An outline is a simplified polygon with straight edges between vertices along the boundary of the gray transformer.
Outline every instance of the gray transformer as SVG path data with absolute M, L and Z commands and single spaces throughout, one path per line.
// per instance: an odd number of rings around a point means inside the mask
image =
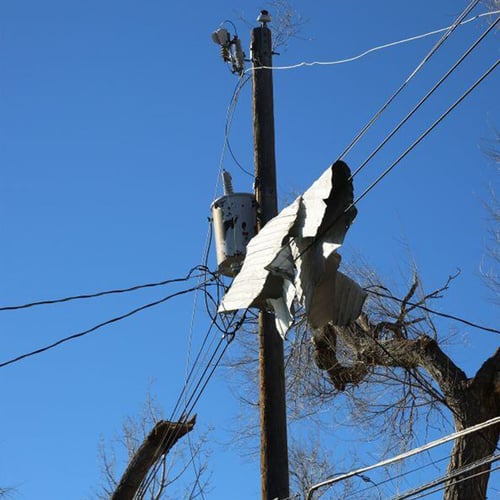
M 250 193 L 230 193 L 218 198 L 211 204 L 218 269 L 221 274 L 232 277 L 238 273 L 244 260 L 248 243 L 256 233 L 256 205 L 255 196 Z

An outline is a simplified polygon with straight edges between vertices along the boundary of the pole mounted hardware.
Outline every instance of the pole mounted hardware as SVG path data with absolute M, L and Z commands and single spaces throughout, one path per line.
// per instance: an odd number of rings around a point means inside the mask
M 223 61 L 230 64 L 232 72 L 240 76 L 244 73 L 245 54 L 242 49 L 240 40 L 235 34 L 233 38 L 226 29 L 221 27 L 212 33 L 212 40 L 221 47 L 221 54 Z

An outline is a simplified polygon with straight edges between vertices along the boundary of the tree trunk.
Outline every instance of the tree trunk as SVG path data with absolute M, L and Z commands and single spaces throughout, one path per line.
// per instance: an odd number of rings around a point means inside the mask
M 455 418 L 455 426 L 457 431 L 470 427 L 500 415 L 500 349 L 484 363 L 473 379 L 469 380 L 462 398 L 449 402 Z M 489 456 L 495 452 L 500 435 L 500 423 L 456 440 L 452 451 L 448 468 L 449 473 Z M 459 475 L 448 483 L 444 496 L 444 500 L 455 500 L 486 499 L 487 488 L 491 464 L 485 464 Z M 467 480 L 463 479 L 475 475 L 477 476 Z
M 456 432 L 484 422 L 500 415 L 500 349 L 490 358 L 486 360 L 473 378 L 469 379 L 466 375 L 443 351 L 436 340 L 426 335 L 422 335 L 413 339 L 405 338 L 404 332 L 398 330 L 399 324 L 391 324 L 392 338 L 377 339 L 380 326 L 372 324 L 366 315 L 362 315 L 356 322 L 348 327 L 336 327 L 328 326 L 312 338 L 315 349 L 315 360 L 318 367 L 327 372 L 332 383 L 337 390 L 345 390 L 346 385 L 359 385 L 369 373 L 368 366 L 398 367 L 408 370 L 424 369 L 434 380 L 442 392 L 441 402 L 451 410 L 454 419 Z M 495 452 L 500 435 L 500 423 L 456 440 L 450 458 L 448 474 L 456 474 L 446 485 L 444 500 L 485 500 L 490 468 L 489 463 L 474 467 L 475 462 L 487 458 Z M 352 350 L 355 361 L 350 366 L 343 366 L 337 359 L 337 336 Z M 475 468 L 463 472 L 459 469 L 470 466 Z M 434 397 L 439 397 L 434 391 L 428 393 Z

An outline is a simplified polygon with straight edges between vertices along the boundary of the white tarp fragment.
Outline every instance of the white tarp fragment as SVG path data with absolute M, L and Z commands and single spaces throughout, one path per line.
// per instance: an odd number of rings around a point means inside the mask
M 295 295 L 304 308 L 311 328 L 320 328 L 329 322 L 344 326 L 359 316 L 366 294 L 358 285 L 337 271 L 342 257 L 335 251 L 342 245 L 346 232 L 358 211 L 352 206 L 353 190 L 349 167 L 343 161 L 337 161 L 322 174 L 305 193 L 284 209 L 263 228 L 249 243 L 243 266 L 220 305 L 219 312 L 256 307 L 263 309 L 272 308 L 275 312 L 277 330 L 284 337 L 293 320 L 292 304 Z
M 219 308 L 219 312 L 230 311 L 252 307 L 267 308 L 267 299 L 278 298 L 282 297 L 283 293 L 282 279 L 277 279 L 267 271 L 266 266 L 271 263 L 285 243 L 291 228 L 296 220 L 299 208 L 299 197 L 295 202 L 283 209 L 280 214 L 269 221 L 256 236 L 251 239 L 247 247 L 246 256 L 242 268 L 239 273 L 234 279 Z

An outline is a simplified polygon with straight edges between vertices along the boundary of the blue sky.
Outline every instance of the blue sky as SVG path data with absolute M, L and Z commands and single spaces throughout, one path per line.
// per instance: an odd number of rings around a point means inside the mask
M 0 3 L 0 210 L 1 216 L 0 305 L 11 305 L 180 277 L 202 262 L 210 205 L 214 198 L 223 147 L 226 112 L 237 78 L 226 69 L 209 35 L 223 20 L 233 20 L 248 54 L 250 26 L 263 5 L 251 2 L 196 2 L 186 5 L 159 1 L 21 0 Z M 139 413 L 150 386 L 168 417 L 183 385 L 194 296 L 184 296 L 50 351 L 3 368 L 0 373 L 0 485 L 16 488 L 13 498 L 60 500 L 90 498 L 99 481 L 98 442 L 116 435 L 125 416 Z M 359 253 L 398 291 L 404 291 L 415 263 L 427 290 L 435 289 L 460 267 L 462 273 L 438 305 L 439 309 L 487 325 L 498 326 L 498 314 L 479 276 L 489 225 L 483 203 L 496 174 L 483 152 L 498 125 L 497 70 L 359 204 L 357 220 L 350 230 L 342 254 L 347 261 Z M 434 36 L 370 54 L 352 63 L 275 71 L 276 153 L 281 207 L 315 180 L 416 66 L 438 38 Z M 362 6 L 351 1 L 309 2 L 298 0 L 293 5 L 307 21 L 300 34 L 274 60 L 275 65 L 343 59 L 379 45 L 449 26 L 466 5 L 465 1 L 418 2 L 374 1 Z M 126 295 L 0 313 L 0 363 L 150 302 L 171 291 L 153 289 Z M 207 498 L 232 498 L 237 485 L 247 499 L 259 496 L 259 463 L 241 457 L 237 447 L 228 445 L 239 404 L 225 382 L 232 372 L 219 369 L 197 405 L 199 434 L 210 430 L 212 490 Z M 354 180 L 358 194 L 497 59 L 498 34 L 493 33 L 484 42 L 408 124 Z M 484 19 L 460 28 L 346 158 L 351 168 L 359 165 L 419 98 L 470 45 L 487 26 Z M 437 322 L 445 333 L 459 333 L 450 351 L 456 361 L 471 375 L 498 344 L 498 336 L 445 321 Z M 253 170 L 251 91 L 249 84 L 241 92 L 230 131 L 231 146 L 240 164 Z M 251 191 L 253 181 L 226 155 L 221 165 L 232 173 L 237 191 Z M 208 319 L 198 303 L 193 331 L 193 345 L 205 336 Z M 360 461 L 376 462 L 376 451 Z

